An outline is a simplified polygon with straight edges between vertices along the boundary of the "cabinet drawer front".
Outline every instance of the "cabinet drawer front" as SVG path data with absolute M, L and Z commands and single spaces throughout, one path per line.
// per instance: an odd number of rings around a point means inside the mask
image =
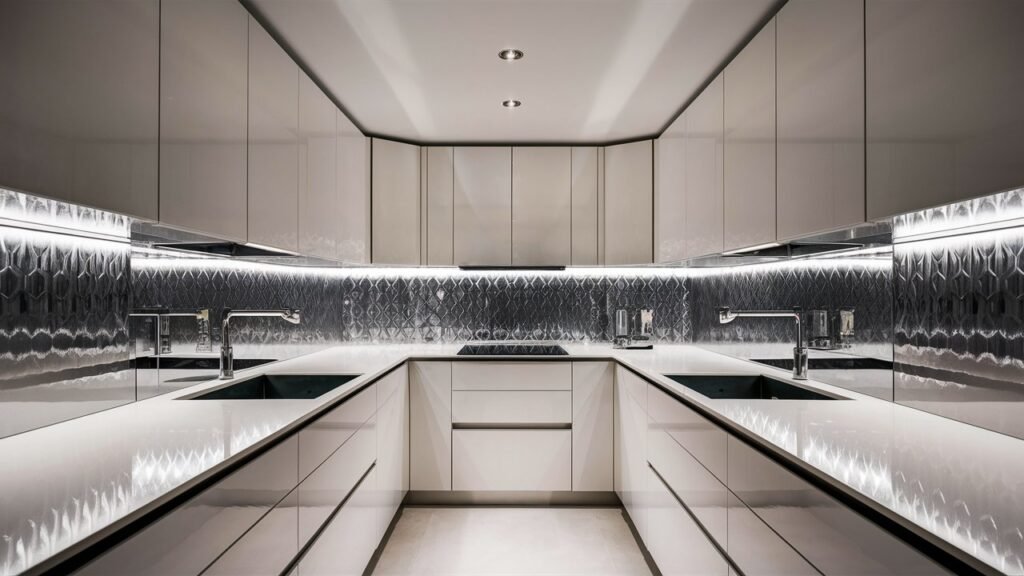
M 377 525 L 379 510 L 374 488 L 376 484 L 376 467 L 368 472 L 356 489 L 298 563 L 298 572 L 303 576 L 362 576 L 379 542 L 379 531 Z
M 730 494 L 728 505 L 728 552 L 731 559 L 748 576 L 769 575 L 816 576 L 820 574 L 784 540 L 770 528 L 737 498 Z
M 453 489 L 469 491 L 571 491 L 571 430 L 453 430 Z
M 361 428 L 341 447 L 299 485 L 299 545 L 304 545 L 334 510 L 352 490 L 359 480 L 374 462 L 377 450 L 375 422 L 372 418 Z
M 408 384 L 408 371 L 407 364 L 403 364 L 386 375 L 375 383 L 377 391 L 377 407 L 379 408 L 384 405 L 399 388 Z
M 719 552 L 653 470 L 648 467 L 647 474 L 647 483 L 649 488 L 647 517 L 648 527 L 645 543 L 661 573 L 665 575 L 726 576 L 729 570 L 728 564 Z
M 297 444 L 293 436 L 179 507 L 86 566 L 78 574 L 105 576 L 116 575 L 198 574 L 290 492 L 296 483 Z
M 657 428 L 658 424 L 652 423 L 648 433 L 648 457 L 650 464 L 674 493 L 683 501 L 717 541 L 724 546 L 727 541 L 727 518 L 728 492 L 725 486 L 663 430 Z
M 299 477 L 304 478 L 323 462 L 370 418 L 376 410 L 376 384 L 350 397 L 342 404 L 304 428 L 299 433 Z
M 570 362 L 454 362 L 452 366 L 452 390 L 571 390 L 572 382 L 572 370 Z
M 270 511 L 251 529 L 247 532 L 210 567 L 202 574 L 206 576 L 278 576 L 299 552 L 296 536 L 298 529 L 298 492 L 296 488 Z
M 627 395 L 639 404 L 639 405 L 646 413 L 647 407 L 647 391 L 648 383 L 644 380 L 629 370 L 620 365 L 616 365 L 616 383 L 623 388 Z
M 678 400 L 651 384 L 648 397 L 648 413 L 651 421 L 655 422 L 723 483 L 727 482 L 727 449 L 728 435 L 726 431 L 701 416 Z
M 729 488 L 736 496 L 820 571 L 825 574 L 943 574 L 947 572 L 919 552 L 739 440 L 730 437 L 728 446 Z
M 568 391 L 455 391 L 452 395 L 452 423 L 477 424 L 572 424 L 572 393 Z

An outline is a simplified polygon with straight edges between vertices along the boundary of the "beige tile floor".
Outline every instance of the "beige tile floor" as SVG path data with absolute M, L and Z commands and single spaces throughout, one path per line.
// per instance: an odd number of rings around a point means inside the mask
M 513 508 L 463 507 L 409 507 L 404 510 L 377 563 L 373 575 L 416 575 L 651 575 L 650 571 L 619 509 L 615 508 L 558 508 L 536 507 Z

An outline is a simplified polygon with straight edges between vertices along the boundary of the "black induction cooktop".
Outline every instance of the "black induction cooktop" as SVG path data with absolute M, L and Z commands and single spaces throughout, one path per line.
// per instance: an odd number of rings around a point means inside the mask
M 467 344 L 460 349 L 457 355 L 462 356 L 564 356 L 569 354 L 561 346 L 542 344 Z

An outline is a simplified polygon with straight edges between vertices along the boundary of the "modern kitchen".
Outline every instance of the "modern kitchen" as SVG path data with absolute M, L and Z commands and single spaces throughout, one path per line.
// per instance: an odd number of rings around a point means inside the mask
M 58 574 L 89 576 L 607 575 L 724 576 L 1024 575 L 1024 34 L 1024 2 L 1017 0 L 375 0 L 0 0 L 0 493 L 0 576 Z

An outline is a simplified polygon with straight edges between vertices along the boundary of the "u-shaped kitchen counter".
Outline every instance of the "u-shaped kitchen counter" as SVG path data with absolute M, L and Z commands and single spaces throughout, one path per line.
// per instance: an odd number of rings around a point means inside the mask
M 511 357 L 455 356 L 462 344 L 426 344 L 422 345 L 344 345 L 239 372 L 237 379 L 259 374 L 362 374 L 358 378 L 314 400 L 276 400 L 272 402 L 233 400 L 184 401 L 180 399 L 223 384 L 214 380 L 163 396 L 137 402 L 0 440 L 0 460 L 7 464 L 0 480 L 3 516 L 0 527 L 13 544 L 22 539 L 22 555 L 0 566 L 7 573 L 67 572 L 83 564 L 230 474 L 405 362 L 419 360 L 507 360 Z M 652 350 L 617 350 L 606 344 L 562 344 L 569 356 L 512 358 L 549 361 L 612 360 L 663 390 L 810 483 L 907 541 L 956 573 L 998 574 L 1014 568 L 1004 563 L 1022 553 L 1009 537 L 1024 530 L 1024 441 L 811 380 L 801 384 L 846 398 L 850 401 L 711 400 L 667 378 L 663 374 L 765 374 L 788 381 L 786 372 L 689 345 L 658 345 Z

